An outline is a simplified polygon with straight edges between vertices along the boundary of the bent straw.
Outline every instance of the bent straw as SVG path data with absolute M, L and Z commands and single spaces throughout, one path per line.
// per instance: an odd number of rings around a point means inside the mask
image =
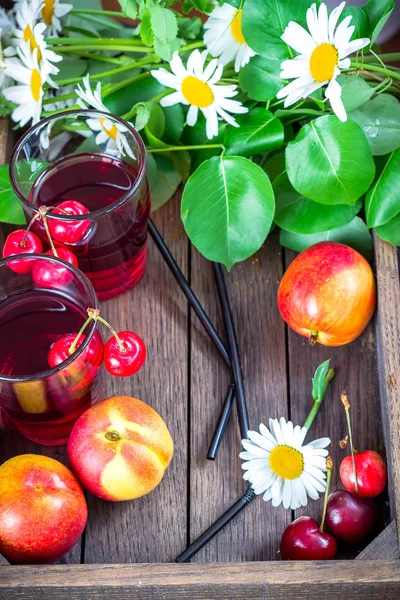
M 245 439 L 249 430 L 248 413 L 239 353 L 235 328 L 228 294 L 221 266 L 217 263 L 213 263 L 214 273 L 225 326 L 232 366 L 232 373 L 236 391 L 237 408 L 238 412 L 241 438 Z M 175 560 L 179 563 L 187 562 L 198 552 L 248 505 L 254 500 L 255 494 L 250 484 L 247 490 L 239 500 L 222 515 Z
M 166 263 L 179 285 L 207 333 L 216 346 L 226 364 L 230 368 L 231 364 L 228 352 L 223 342 L 207 314 L 200 303 L 183 274 L 153 221 L 150 217 L 148 223 L 149 232 L 152 238 Z M 231 389 L 230 385 L 217 426 L 212 439 L 207 456 L 208 460 L 215 460 L 222 438 L 232 410 L 234 394 Z

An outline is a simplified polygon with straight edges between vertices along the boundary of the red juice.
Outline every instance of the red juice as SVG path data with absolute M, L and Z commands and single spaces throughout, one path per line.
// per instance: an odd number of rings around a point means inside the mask
M 100 154 L 79 154 L 70 156 L 54 163 L 40 174 L 31 191 L 30 200 L 36 206 L 42 205 L 55 207 L 67 200 L 76 200 L 83 204 L 89 211 L 90 226 L 84 238 L 75 244 L 62 243 L 77 256 L 80 268 L 91 281 L 100 299 L 111 298 L 134 286 L 144 274 L 146 255 L 147 223 L 150 211 L 150 200 L 147 181 L 140 182 L 131 198 L 118 204 L 121 199 L 133 189 L 137 181 L 137 173 L 134 168 L 120 159 Z M 45 238 L 43 229 L 40 235 Z M 42 226 L 37 225 L 38 232 Z
M 93 403 L 98 400 L 101 389 L 101 378 L 99 378 L 99 366 L 85 362 L 79 356 L 65 368 L 44 376 L 42 372 L 49 371 L 47 356 L 53 344 L 66 334 L 77 333 L 86 319 L 85 313 L 66 296 L 53 290 L 33 290 L 11 296 L 0 303 L 0 373 L 2 377 L 29 377 L 29 381 L 0 381 L 1 404 L 14 426 L 27 437 L 36 441 L 52 444 L 65 442 L 77 417 Z M 95 335 L 101 343 L 100 335 L 95 331 Z

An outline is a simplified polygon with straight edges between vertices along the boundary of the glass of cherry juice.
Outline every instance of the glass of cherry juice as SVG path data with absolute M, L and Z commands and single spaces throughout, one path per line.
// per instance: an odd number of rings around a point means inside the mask
M 42 254 L 23 254 L 0 260 L 0 404 L 3 420 L 31 440 L 46 445 L 56 445 L 65 443 L 77 418 L 93 403 L 99 400 L 102 390 L 102 371 L 103 343 L 94 320 L 86 328 L 83 339 L 75 352 L 66 360 L 50 369 L 48 356 L 53 344 L 67 334 L 77 334 L 87 318 L 87 307 L 97 308 L 98 302 L 92 285 L 79 269 L 58 258 Z
M 146 258 L 147 224 L 150 211 L 150 199 L 146 171 L 146 152 L 141 138 L 130 124 L 113 115 L 92 110 L 64 111 L 41 121 L 30 129 L 18 142 L 13 152 L 10 165 L 11 183 L 20 200 L 28 223 L 37 214 L 39 206 L 53 207 L 47 215 L 50 230 L 55 246 L 69 248 L 77 257 L 80 268 L 92 283 L 100 300 L 115 297 L 133 287 L 141 278 L 145 269 Z M 47 235 L 40 220 L 34 223 L 33 230 L 45 241 Z

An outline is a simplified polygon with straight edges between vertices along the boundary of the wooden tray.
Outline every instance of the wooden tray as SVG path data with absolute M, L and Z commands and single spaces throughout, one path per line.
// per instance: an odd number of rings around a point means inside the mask
M 294 514 L 257 499 L 188 564 L 173 564 L 174 558 L 245 491 L 239 459 L 240 444 L 236 414 L 232 417 L 215 464 L 206 460 L 206 451 L 229 381 L 229 373 L 200 326 L 154 245 L 149 241 L 148 268 L 143 280 L 134 290 L 113 301 L 103 303 L 102 314 L 118 328 L 134 328 L 146 341 L 149 357 L 144 369 L 130 380 L 107 378 L 106 395 L 125 394 L 136 396 L 152 405 L 165 418 L 176 444 L 175 456 L 161 485 L 150 495 L 133 502 L 107 503 L 88 495 L 89 519 L 83 538 L 57 566 L 21 567 L 0 563 L 0 598 L 8 600 L 59 600 L 206 599 L 298 600 L 326 596 L 330 599 L 400 599 L 400 567 L 395 519 L 400 512 L 400 371 L 399 348 L 400 295 L 397 253 L 391 246 L 375 238 L 375 260 L 379 301 L 377 316 L 358 340 L 343 348 L 310 347 L 306 340 L 286 328 L 278 313 L 276 299 L 279 280 L 295 253 L 282 251 L 276 235 L 272 235 L 254 258 L 234 267 L 227 277 L 239 338 L 252 428 L 271 417 L 285 416 L 302 425 L 311 404 L 311 378 L 317 365 L 329 357 L 337 372 L 310 435 L 314 437 L 329 435 L 333 441 L 331 450 L 337 467 L 343 454 L 336 444 L 345 434 L 345 420 L 339 397 L 345 387 L 352 402 L 356 444 L 361 448 L 371 448 L 386 453 L 390 473 L 388 527 L 358 556 L 359 560 L 324 563 L 279 563 L 279 542 L 282 533 L 293 517 L 302 514 L 318 517 L 322 502 L 312 502 Z M 155 222 L 213 321 L 222 330 L 211 266 L 189 244 L 179 217 L 179 197 L 155 213 Z M 0 432 L 0 462 L 20 453 L 42 453 L 67 463 L 65 447 L 52 448 L 40 447 L 3 428 Z M 12 142 L 7 136 L 8 121 L 1 121 L 0 162 L 7 160 Z M 337 469 L 333 478 L 333 490 L 338 484 Z

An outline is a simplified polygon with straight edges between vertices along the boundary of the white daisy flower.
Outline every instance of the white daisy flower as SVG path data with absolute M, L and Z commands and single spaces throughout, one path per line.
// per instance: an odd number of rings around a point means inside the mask
M 318 439 L 303 446 L 303 442 L 307 432 L 306 428 L 298 426 L 294 427 L 292 422 L 282 419 L 269 419 L 269 430 L 263 423 L 259 427 L 260 433 L 253 431 L 248 431 L 248 440 L 242 440 L 244 451 L 239 455 L 244 461 L 241 468 L 245 470 L 244 479 L 250 482 L 255 493 L 262 494 L 265 501 L 272 500 L 272 505 L 276 507 L 283 503 L 284 508 L 296 509 L 307 504 L 307 496 L 315 500 L 319 498 L 319 493 L 324 492 L 326 485 L 326 458 L 329 452 L 325 449 L 332 441 L 328 438 Z
M 47 32 L 49 36 L 57 37 L 61 31 L 62 27 L 60 19 L 67 15 L 73 8 L 72 4 L 63 3 L 58 0 L 43 0 L 43 6 L 41 12 L 43 20 L 49 30 Z
M 171 73 L 163 68 L 151 71 L 152 75 L 163 85 L 177 90 L 160 101 L 161 106 L 170 106 L 179 103 L 189 106 L 187 117 L 187 124 L 192 127 L 197 121 L 199 108 L 206 119 L 206 131 L 208 140 L 218 134 L 218 115 L 230 124 L 237 127 L 239 126 L 229 113 L 243 114 L 249 110 L 237 101 L 230 99 L 237 94 L 237 85 L 215 85 L 222 77 L 223 65 L 218 66 L 218 59 L 213 59 L 205 68 L 206 52 L 200 53 L 199 50 L 194 50 L 189 57 L 185 68 L 179 55 L 176 51 L 170 63 Z
M 349 41 L 356 27 L 350 25 L 352 15 L 346 16 L 338 26 L 338 21 L 346 3 L 342 2 L 339 6 L 334 9 L 328 17 L 327 6 L 323 2 L 320 6 L 318 11 L 315 3 L 308 9 L 306 15 L 309 33 L 297 23 L 293 21 L 289 23 L 281 37 L 285 43 L 300 54 L 293 59 L 283 61 L 281 65 L 281 79 L 294 79 L 277 93 L 277 98 L 286 98 L 284 105 L 286 107 L 309 95 L 322 86 L 327 85 L 325 95 L 330 101 L 332 109 L 341 121 L 347 121 L 347 116 L 341 98 L 342 89 L 336 79 L 342 69 L 348 69 L 351 63 L 349 55 L 367 46 L 371 41 L 367 38 L 361 38 Z
M 49 74 L 56 74 L 60 71 L 53 63 L 62 61 L 62 56 L 49 49 L 44 39 L 44 33 L 46 29 L 45 23 L 37 23 L 43 4 L 41 0 L 22 0 L 19 4 L 16 13 L 16 19 L 18 27 L 14 32 L 15 38 L 14 43 L 18 46 L 28 45 L 31 54 L 36 49 L 37 51 L 39 66 L 47 62 Z M 53 87 L 58 87 L 50 78 L 48 81 Z
M 19 59 L 15 58 L 8 59 L 5 70 L 7 74 L 22 85 L 12 86 L 3 90 L 3 94 L 7 100 L 20 105 L 12 112 L 12 119 L 22 127 L 30 121 L 35 124 L 39 121 L 42 107 L 43 87 L 49 76 L 46 64 L 39 66 L 37 58 L 37 48 L 31 55 L 27 47 L 23 48 L 17 48 Z
M 7 53 L 7 49 L 3 50 L 2 37 L 2 30 L 0 27 L 0 91 L 6 84 L 7 86 L 8 78 L 6 72 L 7 57 L 5 56 L 9 53 Z
M 98 132 L 95 140 L 98 145 L 106 144 L 105 150 L 110 154 L 117 156 L 127 154 L 130 158 L 135 158 L 133 151 L 129 144 L 128 140 L 124 134 L 128 131 L 126 127 L 115 121 L 102 116 L 98 118 L 90 118 L 85 121 L 93 132 Z M 89 74 L 83 78 L 83 87 L 79 84 L 75 90 L 79 98 L 77 102 L 82 108 L 87 109 L 89 106 L 99 111 L 109 113 L 111 113 L 103 103 L 101 95 L 101 82 L 98 82 L 95 91 L 90 88 Z
M 235 60 L 234 68 L 236 72 L 239 72 L 240 68 L 246 65 L 252 57 L 256 54 L 247 44 L 243 35 L 241 26 L 243 10 L 238 10 L 230 4 L 225 3 L 221 6 L 217 6 L 211 13 L 204 26 L 206 30 L 204 37 L 204 41 L 210 54 L 214 57 L 219 57 L 219 63 L 225 65 Z
M 14 22 L 10 16 L 10 13 L 7 13 L 4 8 L 0 7 L 0 27 L 3 36 L 9 38 L 14 32 L 15 26 Z

